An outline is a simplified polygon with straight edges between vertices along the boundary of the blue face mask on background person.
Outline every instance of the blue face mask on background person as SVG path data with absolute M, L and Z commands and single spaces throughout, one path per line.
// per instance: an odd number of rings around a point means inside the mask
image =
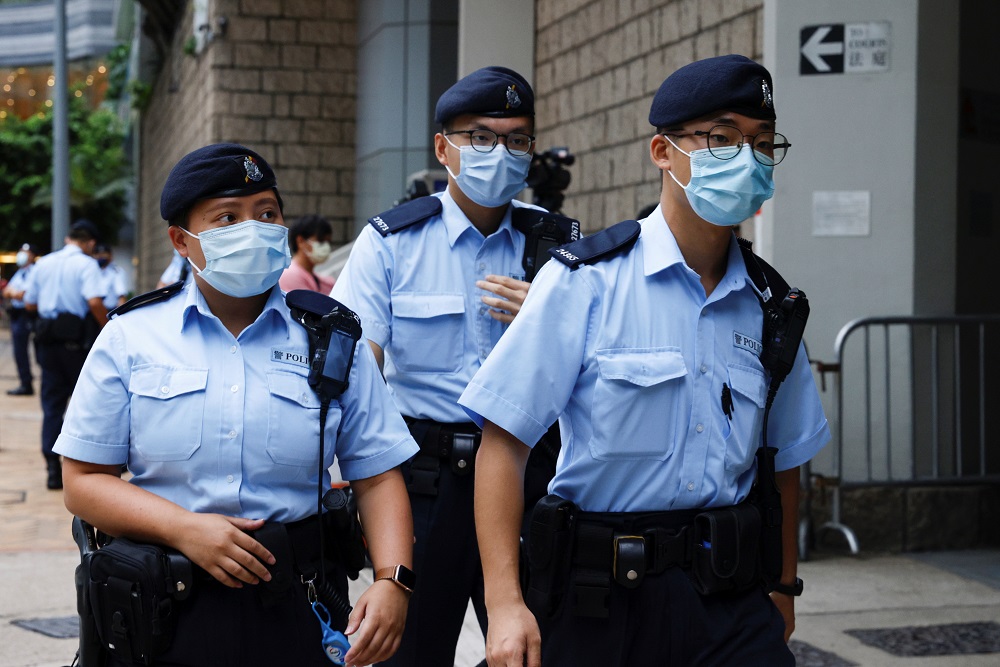
M 532 158 L 530 154 L 523 156 L 514 156 L 498 143 L 490 153 L 477 152 L 472 146 L 457 146 L 446 137 L 446 141 L 460 151 L 460 171 L 457 176 L 446 166 L 447 171 L 456 181 L 462 192 L 474 202 L 484 207 L 495 208 L 506 205 L 521 191 L 527 186 L 526 179 Z
M 276 284 L 281 274 L 290 264 L 290 252 L 287 240 L 287 228 L 279 224 L 248 220 L 240 223 L 206 231 L 196 235 L 181 228 L 188 235 L 199 239 L 206 262 L 205 269 L 199 269 L 188 256 L 188 261 L 199 276 L 219 292 L 234 297 L 243 298 L 264 293 Z
M 730 226 L 738 224 L 755 214 L 762 204 L 774 195 L 773 167 L 762 164 L 756 160 L 749 145 L 746 151 L 735 147 L 714 149 L 716 153 L 737 154 L 732 159 L 721 159 L 716 157 L 706 148 L 687 153 L 678 147 L 670 138 L 666 137 L 674 147 L 689 157 L 691 177 L 686 187 L 668 170 L 671 177 L 685 192 L 692 209 L 702 218 L 711 223 L 721 226 Z

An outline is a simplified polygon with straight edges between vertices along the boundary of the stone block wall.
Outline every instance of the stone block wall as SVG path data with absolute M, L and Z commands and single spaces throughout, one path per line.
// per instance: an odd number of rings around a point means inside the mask
M 353 239 L 353 212 L 357 51 L 357 0 L 214 0 L 211 4 L 210 26 L 219 16 L 228 20 L 225 34 L 213 39 L 198 55 L 184 55 L 183 44 L 193 34 L 191 4 L 174 37 L 172 48 L 156 82 L 152 101 L 142 120 L 140 215 L 139 290 L 152 288 L 171 255 L 158 212 L 159 194 L 170 168 L 184 153 L 211 142 L 239 142 L 261 153 L 275 169 L 285 206 L 285 219 L 318 212 L 332 221 L 335 245 Z
M 592 232 L 633 216 L 644 206 L 659 201 L 660 173 L 649 160 L 648 145 L 653 132 L 647 121 L 651 100 L 662 80 L 677 68 L 696 59 L 735 52 L 759 60 L 763 51 L 763 0 L 636 0 L 616 3 L 606 0 L 538 0 L 536 7 L 537 34 L 535 80 L 538 150 L 566 144 L 576 158 L 563 212 L 581 219 L 585 232 Z

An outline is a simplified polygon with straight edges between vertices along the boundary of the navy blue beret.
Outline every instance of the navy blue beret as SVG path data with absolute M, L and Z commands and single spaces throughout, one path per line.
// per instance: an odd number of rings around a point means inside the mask
M 742 114 L 755 119 L 776 120 L 772 94 L 772 79 L 766 68 L 745 56 L 732 54 L 696 61 L 678 69 L 663 82 L 654 97 L 649 115 L 649 123 L 657 128 L 674 127 L 684 122 L 696 119 L 716 111 L 728 111 Z
M 85 218 L 81 218 L 72 223 L 70 230 L 72 232 L 79 233 L 81 232 L 88 235 L 93 239 L 100 240 L 101 236 L 98 227 L 91 221 Z
M 519 74 L 511 69 L 495 66 L 490 66 L 475 71 L 458 81 L 442 94 L 437 103 L 435 111 L 435 122 L 442 125 L 458 116 L 465 114 L 494 117 L 534 116 L 534 97 L 532 89 L 526 80 Z
M 275 174 L 266 161 L 257 153 L 244 146 L 230 143 L 219 143 L 198 149 L 184 156 L 172 169 L 163 188 L 160 203 L 160 212 L 163 219 L 171 222 L 188 211 L 193 204 L 203 199 L 251 195 L 274 187 L 277 195 Z M 279 206 L 283 203 L 278 196 Z

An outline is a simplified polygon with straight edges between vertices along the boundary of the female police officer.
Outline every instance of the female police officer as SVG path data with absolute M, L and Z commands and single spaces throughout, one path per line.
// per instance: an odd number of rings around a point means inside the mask
M 259 155 L 239 145 L 218 143 L 186 155 L 170 173 L 161 197 L 161 215 L 168 221 L 171 244 L 193 267 L 194 283 L 165 290 L 160 299 L 118 315 L 102 333 L 87 360 L 56 448 L 65 458 L 66 508 L 108 534 L 176 548 L 209 575 L 196 582 L 191 597 L 180 604 L 175 641 L 154 665 L 329 665 L 321 646 L 321 627 L 308 603 L 306 585 L 294 578 L 295 593 L 269 603 L 255 593 L 270 577 L 278 557 L 250 535 L 268 522 L 282 522 L 290 534 L 315 514 L 319 468 L 320 403 L 307 381 L 309 350 L 306 330 L 291 317 L 283 295 L 275 286 L 288 261 L 287 235 L 273 171 Z M 411 564 L 412 522 L 404 484 L 396 466 L 418 451 L 381 380 L 370 347 L 362 341 L 356 345 L 347 389 L 328 406 L 322 487 L 329 487 L 328 469 L 336 453 L 343 475 L 352 482 L 375 569 Z M 345 632 L 356 633 L 346 664 L 366 664 L 388 658 L 398 645 L 406 614 L 409 592 L 393 576 L 375 582 L 359 599 Z M 126 462 L 133 478 L 122 481 L 119 470 Z

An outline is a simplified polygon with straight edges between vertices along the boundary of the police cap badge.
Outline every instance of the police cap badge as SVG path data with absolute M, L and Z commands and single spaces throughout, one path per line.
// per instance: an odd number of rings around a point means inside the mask
M 184 156 L 171 170 L 161 194 L 160 211 L 162 218 L 172 223 L 187 212 L 195 202 L 205 199 L 249 195 L 273 188 L 281 208 L 282 202 L 277 190 L 274 172 L 265 160 L 257 153 L 244 146 L 231 143 L 219 143 L 198 149 Z
M 731 54 L 696 61 L 678 69 L 663 82 L 654 97 L 649 115 L 650 124 L 658 128 L 675 127 L 683 122 L 699 118 L 715 111 L 730 111 L 761 120 L 776 120 L 772 95 L 773 81 L 766 68 L 745 56 Z
M 479 69 L 456 82 L 438 100 L 435 111 L 435 122 L 443 125 L 458 116 L 466 114 L 493 117 L 509 117 L 534 116 L 534 94 L 528 82 L 518 73 L 508 68 L 492 66 Z

